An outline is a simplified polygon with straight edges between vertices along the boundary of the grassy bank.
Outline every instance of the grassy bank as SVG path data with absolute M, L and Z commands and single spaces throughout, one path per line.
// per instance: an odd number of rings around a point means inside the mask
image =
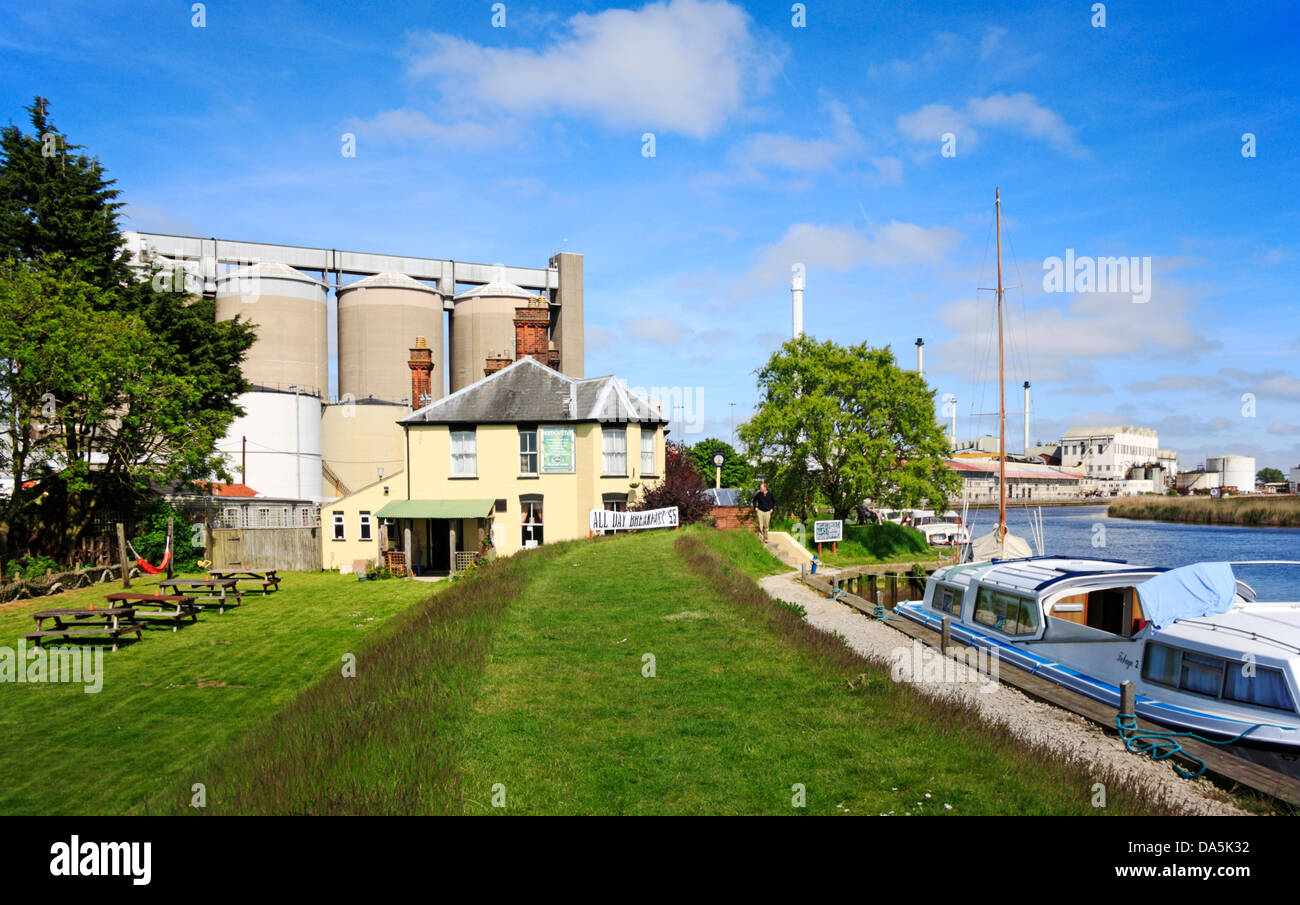
M 948 551 L 930 547 L 922 533 L 912 528 L 892 523 L 858 525 L 844 524 L 844 540 L 836 544 L 834 553 L 830 544 L 823 544 L 821 559 L 827 565 L 840 567 L 856 565 L 887 563 L 931 562 L 949 556 Z M 796 519 L 775 520 L 773 529 L 789 532 L 799 538 L 801 526 Z M 801 525 L 806 549 L 816 553 L 817 545 L 814 540 L 813 519 Z
M 1276 527 L 1300 527 L 1300 498 L 1292 496 L 1272 496 L 1265 495 L 1220 498 L 1143 496 L 1119 498 L 1109 503 L 1107 513 L 1110 517 L 1204 524 Z
M 763 593 L 749 577 L 746 562 L 719 555 L 715 545 L 736 543 L 728 534 L 693 530 L 640 536 L 623 535 L 569 548 L 516 600 L 501 622 L 473 714 L 465 726 L 461 783 L 465 812 L 477 814 L 666 814 L 1097 813 L 1088 802 L 1093 782 L 1104 781 L 1113 793 L 1105 813 L 1148 813 L 1161 809 L 1130 788 L 1025 748 L 962 709 L 934 701 L 890 680 L 887 668 L 867 662 Z M 798 784 L 806 793 L 806 808 L 793 807 Z
M 278 593 L 246 595 L 246 603 L 219 616 L 214 609 L 174 633 L 164 627 L 147 630 L 143 639 L 103 655 L 104 680 L 101 692 L 87 695 L 81 685 L 0 683 L 0 814 L 108 814 L 129 812 L 173 782 L 185 786 L 203 780 L 194 774 L 195 763 L 226 746 L 241 729 L 268 719 L 326 673 L 338 670 L 343 652 L 354 651 L 387 620 L 440 586 L 414 582 L 365 582 L 331 573 L 287 573 Z M 103 595 L 121 588 L 107 584 L 43 598 L 13 602 L 0 607 L 0 645 L 16 648 L 21 635 L 35 628 L 30 614 L 43 609 L 104 606 Z M 156 578 L 132 581 L 132 591 L 156 589 Z

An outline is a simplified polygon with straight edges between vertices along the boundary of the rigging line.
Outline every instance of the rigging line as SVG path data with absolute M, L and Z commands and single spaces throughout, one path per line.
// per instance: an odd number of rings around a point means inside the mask
M 1019 342 L 1014 346 L 1014 354 L 1018 357 L 1022 375 L 1022 380 L 1031 380 L 1029 364 L 1028 345 L 1027 317 L 1024 304 L 1024 281 L 1021 274 L 1013 243 L 1008 235 L 1007 241 L 1017 275 L 1018 293 L 1018 304 L 1021 316 L 1022 326 L 1022 331 Z

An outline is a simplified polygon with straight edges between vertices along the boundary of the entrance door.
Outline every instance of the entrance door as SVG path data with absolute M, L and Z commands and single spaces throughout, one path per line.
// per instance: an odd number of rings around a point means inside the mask
M 451 569 L 450 543 L 451 537 L 449 520 L 443 519 L 433 519 L 426 522 L 430 526 L 429 547 L 429 571 L 435 573 L 449 573 Z

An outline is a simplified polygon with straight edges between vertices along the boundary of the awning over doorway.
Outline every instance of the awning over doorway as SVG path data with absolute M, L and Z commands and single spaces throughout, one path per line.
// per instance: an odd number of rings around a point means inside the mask
M 375 513 L 377 517 L 393 519 L 440 519 L 481 518 L 489 516 L 495 501 L 491 499 L 450 500 L 415 500 L 392 500 Z

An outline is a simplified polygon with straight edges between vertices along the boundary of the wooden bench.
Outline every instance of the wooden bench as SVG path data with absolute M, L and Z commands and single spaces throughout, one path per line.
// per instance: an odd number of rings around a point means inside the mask
M 169 587 L 178 591 L 183 588 L 189 590 L 207 590 L 208 594 L 186 594 L 193 605 L 201 607 L 216 606 L 220 615 L 228 607 L 238 606 L 242 601 L 243 592 L 236 587 L 236 580 L 231 578 L 202 580 L 194 579 L 164 579 L 157 584 L 160 589 Z
M 32 614 L 36 624 L 36 631 L 26 633 L 23 637 L 31 640 L 39 647 L 43 638 L 52 637 L 68 638 L 102 635 L 109 637 L 114 652 L 118 651 L 120 635 L 136 633 L 137 640 L 142 639 L 144 624 L 135 621 L 135 609 L 129 606 L 100 609 L 56 609 L 42 611 Z M 54 628 L 43 629 L 44 620 L 52 620 Z
M 226 570 L 209 570 L 208 575 L 215 580 L 230 580 L 260 583 L 263 596 L 267 596 L 268 590 L 277 592 L 282 579 L 277 574 L 277 569 L 228 569 Z
M 146 620 L 140 624 L 171 623 L 173 633 L 182 625 L 187 616 L 192 622 L 196 622 L 200 609 L 189 596 L 175 595 L 155 595 L 125 592 L 111 593 L 104 598 L 110 602 L 131 604 L 136 608 L 135 619 Z M 156 609 L 156 612 L 138 612 L 141 607 Z

